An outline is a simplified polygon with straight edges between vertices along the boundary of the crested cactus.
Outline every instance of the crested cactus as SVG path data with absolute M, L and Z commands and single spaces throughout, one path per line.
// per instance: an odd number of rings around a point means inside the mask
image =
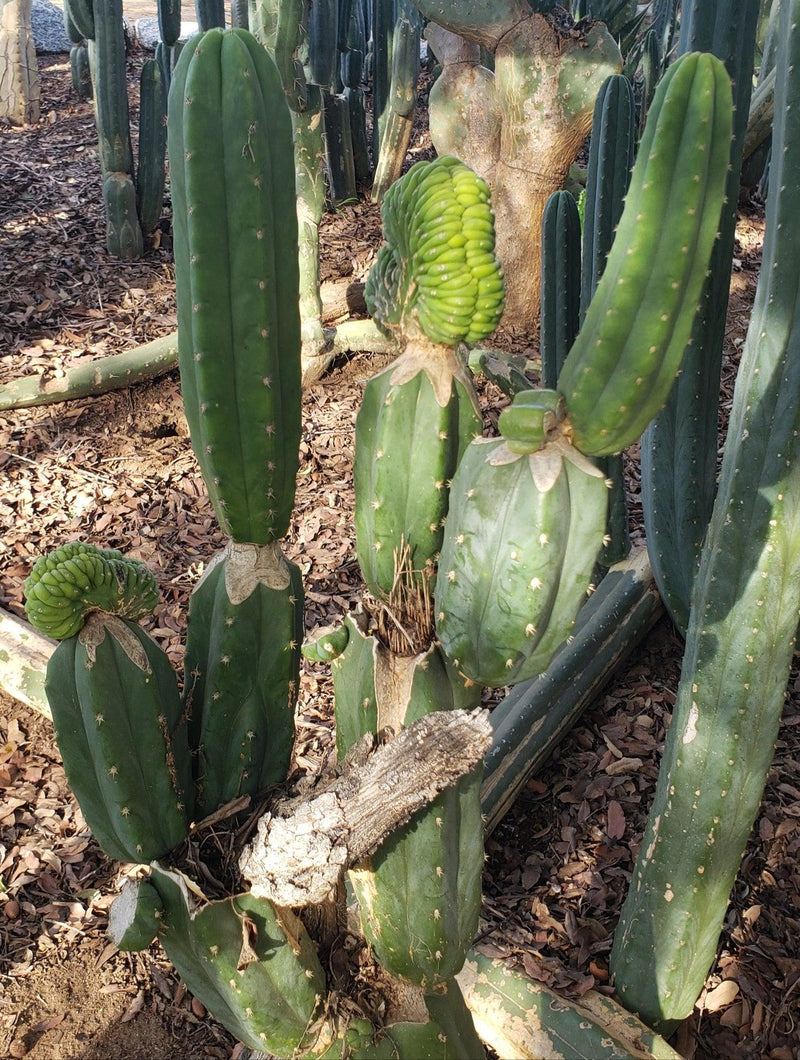
M 471 679 L 492 686 L 509 685 L 541 673 L 569 632 L 587 589 L 605 532 L 608 490 L 604 474 L 571 445 L 565 427 L 563 402 L 554 391 L 525 391 L 500 416 L 501 439 L 477 439 L 466 452 L 453 479 L 435 598 L 437 632 L 443 647 L 459 669 Z
M 396 553 L 408 545 L 412 569 L 432 578 L 447 509 L 447 485 L 467 444 L 482 430 L 475 392 L 452 347 L 460 340 L 477 340 L 492 331 L 503 307 L 503 278 L 493 252 L 492 216 L 485 182 L 456 160 L 446 155 L 432 163 L 419 163 L 389 189 L 382 207 L 386 239 L 367 281 L 365 297 L 378 325 L 399 335 L 406 345 L 399 359 L 368 383 L 357 421 L 355 467 L 357 552 L 366 582 L 374 595 L 386 600 L 395 582 Z
M 107 855 L 122 861 L 144 862 L 167 854 L 186 838 L 192 805 L 191 768 L 188 739 L 175 675 L 164 652 L 129 616 L 143 617 L 155 607 L 154 582 L 143 564 L 84 545 L 67 545 L 38 561 L 25 587 L 33 623 L 61 640 L 48 664 L 46 691 L 67 776 L 89 826 Z
M 796 633 L 800 575 L 796 528 L 800 510 L 800 419 L 796 397 L 800 383 L 799 329 L 800 247 L 797 237 L 796 204 L 800 188 L 800 1 L 781 3 L 777 64 L 773 167 L 775 194 L 768 199 L 763 257 L 755 302 L 739 368 L 716 499 L 695 582 L 681 678 L 649 820 L 612 950 L 611 968 L 621 1001 L 648 1021 L 671 1027 L 691 1012 L 713 960 L 731 889 L 763 794 L 782 711 Z

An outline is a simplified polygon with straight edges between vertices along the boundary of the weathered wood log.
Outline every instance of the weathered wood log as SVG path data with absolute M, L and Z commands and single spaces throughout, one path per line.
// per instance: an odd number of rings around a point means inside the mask
M 41 634 L 26 622 L 10 613 L 0 610 L 0 688 L 18 700 L 46 717 L 52 718 L 45 693 L 44 686 L 47 663 L 57 643 Z
M 473 769 L 490 748 L 491 734 L 488 710 L 478 709 L 470 712 L 459 710 L 437 712 L 424 716 L 377 748 L 370 733 L 353 747 L 338 768 L 336 777 L 307 794 L 278 805 L 260 819 L 256 837 L 242 855 L 238 864 L 254 895 L 267 898 L 279 906 L 301 907 L 325 901 L 347 868 L 373 853 L 385 839 L 415 813 Z

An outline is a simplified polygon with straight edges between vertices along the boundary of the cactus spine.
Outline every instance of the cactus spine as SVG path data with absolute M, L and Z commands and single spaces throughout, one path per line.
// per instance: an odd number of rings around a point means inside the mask
M 682 675 L 650 817 L 612 951 L 612 970 L 622 1002 L 648 1021 L 670 1026 L 690 1013 L 715 954 L 719 932 L 744 847 L 761 801 L 783 706 L 797 624 L 800 575 L 795 529 L 800 512 L 800 422 L 796 397 L 800 379 L 798 312 L 800 285 L 800 251 L 795 214 L 800 172 L 800 2 L 789 0 L 781 5 L 773 155 L 775 195 L 767 203 L 766 236 L 757 294 L 739 370 L 717 494 L 694 588 Z

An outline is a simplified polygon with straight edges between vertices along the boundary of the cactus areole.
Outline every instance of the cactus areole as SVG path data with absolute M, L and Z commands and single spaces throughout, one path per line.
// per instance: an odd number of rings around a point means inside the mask
M 293 507 L 300 432 L 300 334 L 296 204 L 291 121 L 279 73 L 268 53 L 247 31 L 213 29 L 192 39 L 182 52 L 170 88 L 168 125 L 182 393 L 193 446 L 221 527 L 236 541 L 267 544 L 285 534 Z

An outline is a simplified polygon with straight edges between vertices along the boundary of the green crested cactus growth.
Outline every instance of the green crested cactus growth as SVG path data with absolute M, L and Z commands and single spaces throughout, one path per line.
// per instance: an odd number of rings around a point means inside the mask
M 624 208 L 606 266 L 579 333 L 562 369 L 558 388 L 565 397 L 575 445 L 589 456 L 615 454 L 636 440 L 667 399 L 691 333 L 719 223 L 729 159 L 732 105 L 730 81 L 722 63 L 709 54 L 688 53 L 671 66 L 659 85 L 639 148 Z
M 780 4 L 773 162 L 774 194 L 768 198 L 763 256 L 756 296 L 738 374 L 717 494 L 695 582 L 681 678 L 650 816 L 612 950 L 611 967 L 621 1001 L 647 1021 L 670 1027 L 691 1013 L 716 953 L 719 934 L 745 845 L 760 806 L 781 718 L 797 629 L 800 571 L 797 528 L 800 511 L 800 417 L 796 398 L 800 384 L 800 243 L 797 238 L 796 204 L 800 190 L 800 0 Z
M 141 563 L 83 544 L 65 545 L 36 564 L 25 586 L 31 623 L 61 640 L 47 666 L 46 692 L 67 777 L 86 820 L 107 855 L 121 861 L 143 862 L 166 855 L 186 838 L 192 806 L 191 765 L 187 732 L 175 675 L 164 652 L 131 618 L 151 613 L 157 600 L 152 576 Z
M 97 610 L 134 621 L 152 613 L 157 603 L 157 587 L 154 577 L 144 564 L 126 557 L 118 550 L 98 548 L 87 543 L 71 542 L 38 559 L 25 583 L 26 609 L 30 622 L 42 633 L 60 641 L 80 632 L 89 611 Z
M 476 439 L 466 451 L 452 482 L 435 599 L 437 633 L 445 651 L 470 679 L 491 686 L 509 685 L 540 674 L 569 633 L 590 581 L 605 532 L 608 490 L 605 475 L 570 443 L 562 399 L 553 391 L 524 391 L 500 417 L 501 438 Z
M 377 598 L 387 599 L 395 583 L 396 554 L 409 546 L 411 568 L 432 579 L 447 509 L 447 485 L 467 444 L 482 430 L 475 391 L 453 348 L 458 341 L 477 341 L 495 328 L 503 309 L 503 278 L 494 254 L 493 221 L 485 183 L 456 159 L 446 156 L 431 163 L 419 162 L 388 190 L 382 208 L 386 244 L 381 248 L 365 289 L 366 301 L 378 325 L 397 334 L 405 348 L 398 361 L 368 382 L 356 426 L 355 480 L 357 553 L 367 585 Z

